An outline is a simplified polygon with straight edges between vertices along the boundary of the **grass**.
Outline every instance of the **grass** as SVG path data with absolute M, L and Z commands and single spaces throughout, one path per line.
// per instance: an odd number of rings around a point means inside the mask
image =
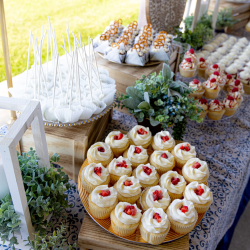
M 69 22 L 70 31 L 73 31 L 76 35 L 80 30 L 82 39 L 86 44 L 88 36 L 94 38 L 97 34 L 102 33 L 105 27 L 108 26 L 111 20 L 122 19 L 124 25 L 126 25 L 134 20 L 138 20 L 139 6 L 139 0 L 53 0 L 27 0 L 23 1 L 17 0 L 4 0 L 5 12 L 7 27 L 8 38 L 12 73 L 13 76 L 19 74 L 25 70 L 27 65 L 27 57 L 30 31 L 32 31 L 34 36 L 40 38 L 42 25 L 44 25 L 44 29 L 48 29 L 48 20 L 47 18 L 49 15 L 52 25 L 55 29 L 60 56 L 64 53 L 63 49 L 59 46 L 63 44 L 62 34 L 66 37 L 66 23 Z M 0 82 L 6 79 L 2 46 L 0 47 Z M 46 48 L 47 44 L 45 40 L 43 47 L 43 61 L 45 61 L 46 55 Z M 30 64 L 34 62 L 33 55 L 30 60 Z M 71 45 L 73 45 L 73 39 L 71 34 Z

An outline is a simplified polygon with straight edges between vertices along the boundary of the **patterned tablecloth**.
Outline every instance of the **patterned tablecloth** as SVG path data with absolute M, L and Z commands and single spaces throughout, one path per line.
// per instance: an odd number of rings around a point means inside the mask
M 232 224 L 240 202 L 245 187 L 250 175 L 249 161 L 250 159 L 250 96 L 244 95 L 244 101 L 238 111 L 233 117 L 220 121 L 212 121 L 206 118 L 202 124 L 198 124 L 194 122 L 189 122 L 187 127 L 186 134 L 184 139 L 195 146 L 199 159 L 207 161 L 209 166 L 210 174 L 208 182 L 214 196 L 214 201 L 202 221 L 190 234 L 190 249 L 215 249 L 221 239 Z M 76 183 L 76 191 L 68 191 L 68 198 L 73 207 L 66 210 L 66 218 L 59 221 L 55 221 L 57 226 L 62 222 L 68 226 L 66 236 L 70 242 L 77 240 L 78 235 L 85 213 L 86 213 L 80 199 Z M 134 118 L 118 111 L 114 111 L 113 121 L 107 127 L 103 140 L 111 130 L 128 130 L 137 124 Z M 52 232 L 54 228 L 50 228 L 47 233 Z M 70 183 L 75 183 L 71 179 Z M 0 245 L 0 249 L 8 249 L 1 247 Z

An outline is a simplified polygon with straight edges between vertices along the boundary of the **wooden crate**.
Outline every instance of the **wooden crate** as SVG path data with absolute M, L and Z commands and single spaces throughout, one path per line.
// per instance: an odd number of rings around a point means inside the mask
M 177 240 L 164 244 L 156 246 L 148 244 L 139 244 L 131 243 L 120 238 L 107 232 L 93 221 L 90 216 L 86 214 L 83 221 L 81 229 L 79 233 L 78 240 L 78 245 L 80 248 L 80 250 L 85 250 L 89 249 L 96 250 L 188 250 L 189 248 L 189 234 L 188 234 Z
M 121 64 L 111 62 L 103 58 L 99 55 L 96 52 L 96 59 L 99 67 L 102 67 L 108 70 L 109 72 L 110 77 L 114 79 L 116 81 L 117 91 L 121 93 L 126 93 L 126 87 L 134 85 L 135 81 L 141 78 L 142 74 L 147 76 L 154 72 L 155 72 L 159 73 L 162 68 L 162 66 L 163 62 L 159 64 L 151 66 L 144 67 L 134 66 L 128 66 Z M 177 72 L 178 67 L 179 63 L 179 59 L 178 46 L 173 52 L 169 61 L 169 64 L 172 71 L 176 74 Z
M 71 127 L 50 127 L 44 126 L 48 150 L 50 156 L 55 152 L 59 154 L 60 158 L 59 165 L 63 167 L 66 174 L 68 174 L 70 179 L 73 179 L 76 183 L 78 179 L 78 174 L 82 164 L 85 159 L 88 148 L 94 143 L 101 140 L 102 137 L 111 116 L 112 110 L 105 114 L 104 116 L 93 122 L 83 125 Z M 34 146 L 31 128 L 26 131 L 20 142 L 20 149 L 23 153 L 29 151 L 29 148 Z

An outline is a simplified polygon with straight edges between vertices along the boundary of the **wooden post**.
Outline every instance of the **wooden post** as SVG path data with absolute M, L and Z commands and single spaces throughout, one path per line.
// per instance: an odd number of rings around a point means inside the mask
M 216 27 L 216 25 L 217 19 L 219 10 L 220 0 L 216 0 L 216 1 L 213 14 L 212 23 L 212 27 L 214 31 Z
M 198 19 L 199 12 L 200 10 L 201 0 L 197 0 L 195 11 L 192 24 L 191 29 L 192 33 L 196 27 L 196 26 Z
M 1 30 L 2 42 L 4 57 L 6 74 L 7 82 L 8 89 L 13 87 L 12 80 L 11 65 L 10 60 L 8 43 L 7 34 L 6 22 L 5 18 L 4 5 L 3 0 L 0 0 L 0 20 Z M 11 110 L 11 118 L 10 123 L 11 123 L 15 120 L 16 120 L 16 112 Z M 9 97 L 11 97 L 11 94 L 8 92 Z

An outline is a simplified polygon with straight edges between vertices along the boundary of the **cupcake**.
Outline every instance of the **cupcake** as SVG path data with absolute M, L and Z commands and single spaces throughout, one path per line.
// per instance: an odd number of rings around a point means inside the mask
M 190 97 L 194 97 L 196 99 L 200 99 L 203 95 L 205 91 L 203 86 L 201 82 L 199 80 L 195 79 L 192 79 L 194 80 L 189 83 L 189 88 L 193 91 L 190 93 Z
M 82 170 L 81 178 L 83 187 L 88 193 L 91 193 L 97 186 L 101 185 L 105 185 L 109 184 L 110 180 L 110 177 L 108 171 L 105 167 L 103 167 L 101 163 L 95 164 L 97 163 L 92 163 L 90 164 Z
M 205 78 L 205 72 L 208 66 L 207 62 L 206 61 L 202 56 L 201 59 L 200 57 L 197 65 L 198 71 L 198 75 L 203 78 Z
M 228 74 L 227 76 L 226 74 L 226 82 L 224 88 L 226 91 L 227 89 L 230 83 L 231 84 L 233 81 L 234 83 L 234 77 L 233 79 L 232 75 Z
M 185 142 L 183 143 L 177 144 L 174 149 L 173 151 L 172 149 L 172 154 L 174 157 L 176 161 L 176 166 L 180 168 L 182 168 L 187 161 L 192 158 L 195 158 L 196 156 L 196 154 L 195 147 L 190 145 L 189 143 Z
M 206 183 L 207 180 L 209 176 L 209 172 L 208 167 L 206 161 L 203 161 L 197 158 L 193 158 L 187 161 L 182 170 L 182 174 L 185 179 L 188 183 L 196 181 L 199 183 Z
M 90 147 L 87 152 L 87 158 L 89 163 L 100 163 L 104 166 L 107 166 L 109 163 L 113 158 L 113 153 L 111 150 L 110 146 L 106 143 L 101 142 L 97 142 Z
M 162 175 L 159 182 L 161 187 L 167 189 L 169 195 L 171 199 L 171 200 L 183 198 L 183 193 L 185 189 L 186 185 L 185 179 L 175 171 L 168 171 L 168 172 Z
M 209 76 L 215 72 L 216 71 L 222 72 L 221 71 L 221 70 L 218 64 L 214 64 L 210 66 L 209 66 L 206 71 L 206 75 Z
M 181 75 L 181 76 L 189 78 L 189 77 L 193 77 L 195 75 L 196 67 L 194 63 L 193 63 L 191 58 L 185 58 L 179 66 L 179 71 Z
M 204 213 L 208 210 L 210 206 L 213 201 L 213 195 L 209 188 L 209 187 L 204 184 L 199 184 L 199 183 L 195 181 L 188 184 L 184 192 L 184 198 L 189 201 L 191 201 L 194 205 L 195 208 L 198 213 Z
M 225 69 L 226 74 L 230 74 L 233 78 L 236 78 L 237 74 L 237 72 L 238 68 L 233 64 L 232 64 Z
M 167 149 L 170 153 L 171 152 L 175 145 L 175 141 L 171 135 L 168 131 L 160 131 L 162 132 L 158 132 L 153 138 L 152 145 L 153 150 L 161 150 L 166 151 Z
M 218 72 L 220 71 L 216 71 L 212 73 L 209 78 L 211 79 L 215 78 L 217 83 L 219 84 L 221 90 L 222 89 L 223 89 L 226 83 L 226 79 Z
M 244 84 L 248 85 L 250 81 L 250 77 L 249 68 L 246 69 L 248 70 L 244 70 L 238 73 L 237 76 L 237 80 L 238 80 L 243 84 Z
M 132 145 L 141 146 L 146 149 L 147 149 L 150 144 L 151 144 L 152 138 L 151 132 L 150 132 L 148 128 L 144 127 L 145 126 L 136 125 L 128 132 L 128 136 L 130 144 Z
M 141 164 L 135 169 L 133 171 L 132 175 L 139 180 L 140 184 L 143 188 L 154 186 L 158 184 L 159 180 L 159 175 L 155 169 L 155 168 L 156 167 L 152 166 L 148 163 L 149 164 Z
M 185 199 L 181 200 L 179 199 L 175 199 L 170 205 L 167 210 L 167 214 L 171 224 L 171 229 L 177 233 L 184 234 L 186 234 L 193 230 L 197 221 L 198 217 L 198 214 L 192 202 Z
M 121 156 L 124 152 L 129 146 L 129 140 L 127 136 L 127 135 L 122 134 L 120 131 L 114 131 L 109 133 L 105 140 L 105 144 L 106 142 L 111 148 L 115 156 L 116 157 L 117 157 Z
M 162 243 L 165 239 L 170 229 L 170 223 L 168 219 L 167 215 L 163 210 L 162 208 L 149 208 L 143 215 L 139 226 L 141 235 L 143 239 L 144 240 L 149 243 L 154 245 L 158 245 Z
M 233 88 L 232 90 L 229 90 L 231 91 L 227 94 L 233 97 L 237 100 L 238 104 L 238 106 L 240 106 L 242 101 L 243 101 L 243 97 L 241 93 L 240 93 L 238 88 L 237 87 Z
M 141 196 L 137 202 L 141 208 L 143 212 L 144 212 L 150 208 L 161 208 L 165 211 L 170 204 L 171 200 L 169 195 L 167 189 L 163 188 L 159 186 L 155 186 L 147 188 L 143 191 Z
M 184 58 L 190 58 L 192 62 L 196 64 L 197 58 L 197 56 L 194 50 L 195 49 L 190 48 L 192 49 L 190 49 L 185 53 Z
M 213 99 L 217 97 L 219 93 L 220 89 L 219 84 L 216 80 L 215 78 L 210 79 L 210 78 L 205 82 L 204 83 L 205 92 L 204 96 L 209 99 Z
M 197 106 L 198 106 L 204 110 L 202 111 L 201 111 L 200 115 L 201 116 L 199 117 L 204 119 L 208 111 L 208 103 L 206 99 L 202 99 L 198 100 L 198 102 Z
M 228 85 L 228 90 L 227 88 L 228 92 L 229 92 L 236 87 L 237 87 L 239 92 L 242 94 L 244 94 L 244 89 L 243 85 L 239 80 L 235 80 L 235 81 L 231 83 Z
M 111 161 L 107 167 L 108 170 L 110 175 L 110 182 L 113 186 L 120 178 L 120 177 L 124 175 L 131 176 L 132 172 L 132 165 L 128 159 L 121 156 L 117 158 L 115 158 Z
M 122 176 L 121 176 L 119 180 L 115 183 L 114 188 L 116 189 L 118 197 L 118 200 L 124 202 L 135 203 L 139 198 L 141 194 L 141 186 L 139 180 L 137 179 L 133 176 L 129 177 L 126 175 Z
M 170 170 L 172 170 L 175 166 L 175 161 L 174 157 L 170 152 L 166 151 L 154 151 L 151 155 L 149 160 L 151 165 L 154 166 L 157 171 L 159 175 L 161 175 L 165 173 Z
M 141 210 L 137 208 L 136 204 L 131 205 L 130 203 L 126 202 L 119 202 L 111 213 L 110 217 L 111 221 L 111 225 L 113 230 L 117 235 L 125 237 L 130 235 L 134 233 L 139 225 L 141 219 L 142 213 L 141 215 Z
M 223 102 L 225 106 L 225 111 L 224 115 L 228 116 L 232 116 L 236 111 L 238 107 L 238 103 L 236 99 L 233 97 L 229 95 L 228 94 L 227 98 L 225 98 Z
M 220 120 L 225 112 L 225 105 L 221 102 L 218 100 L 212 100 L 209 104 L 208 115 L 207 113 L 208 118 L 212 119 L 213 120 Z
M 109 188 L 108 185 L 101 185 L 99 186 L 98 186 L 93 190 L 89 196 L 88 200 L 89 204 L 89 208 L 92 215 L 96 218 L 100 219 L 104 219 L 109 218 L 111 213 L 114 209 L 116 206 L 118 202 L 117 194 L 116 190 L 112 187 Z
M 143 146 L 138 146 L 130 145 L 129 149 L 125 151 L 123 156 L 124 158 L 128 158 L 131 163 L 133 168 L 134 168 L 141 164 L 146 164 L 148 161 L 148 157 L 147 150 L 142 147 Z

